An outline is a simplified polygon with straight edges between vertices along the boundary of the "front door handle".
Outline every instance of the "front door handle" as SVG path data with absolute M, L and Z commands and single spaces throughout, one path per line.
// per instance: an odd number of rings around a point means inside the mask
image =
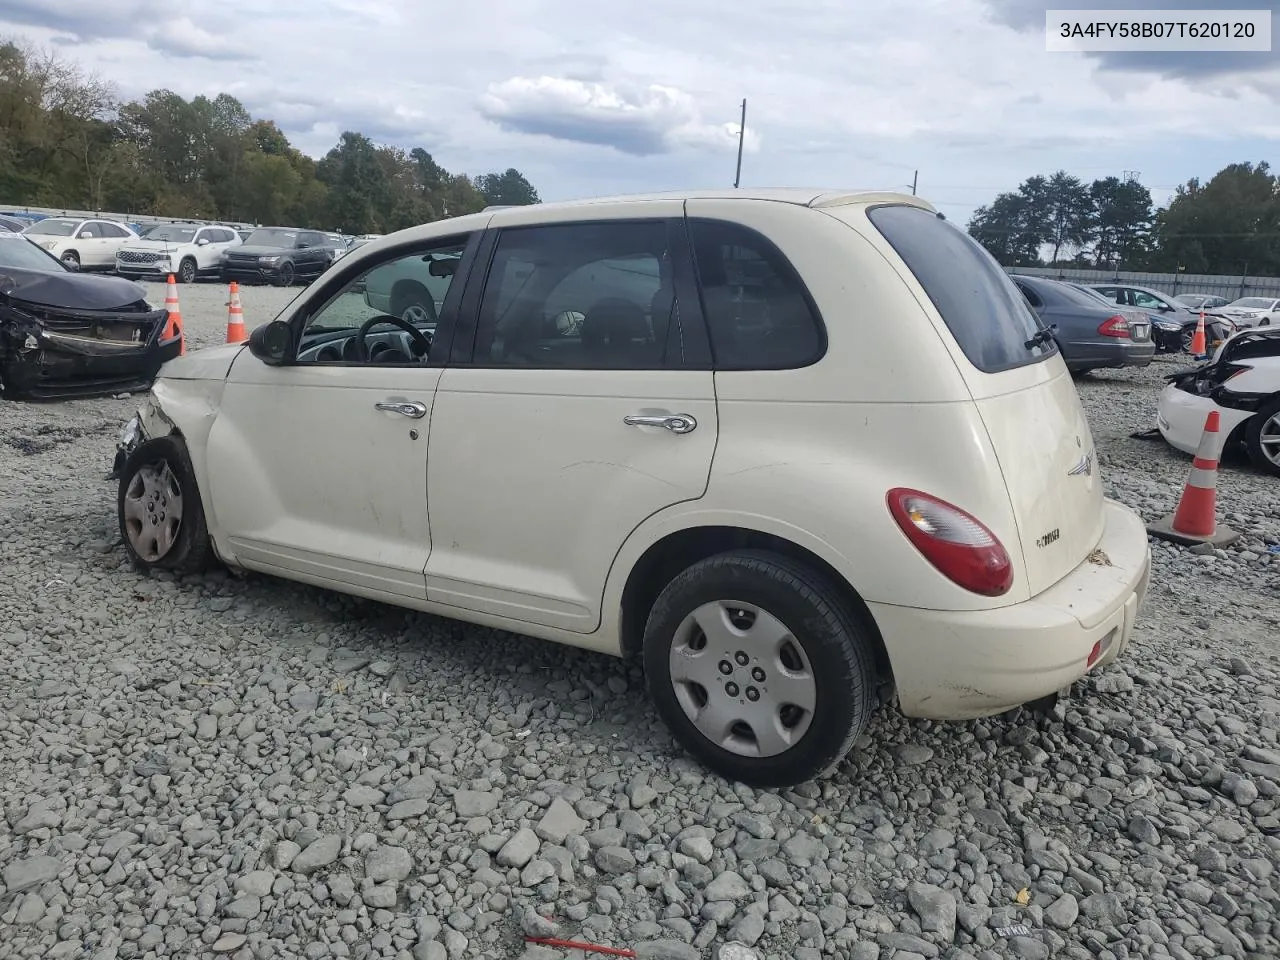
M 428 411 L 427 406 L 421 402 L 413 401 L 403 401 L 399 402 L 381 402 L 375 403 L 375 410 L 398 413 L 404 416 L 416 419 L 424 418 Z
M 661 427 L 677 434 L 686 434 L 691 432 L 697 427 L 697 421 L 693 416 L 685 414 L 675 414 L 677 415 L 655 416 L 631 415 L 624 417 L 624 423 L 633 426 L 648 426 Z

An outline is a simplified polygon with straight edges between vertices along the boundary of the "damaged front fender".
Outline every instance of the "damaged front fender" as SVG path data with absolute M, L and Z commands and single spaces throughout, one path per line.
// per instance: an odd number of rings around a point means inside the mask
M 150 388 L 162 364 L 181 354 L 181 334 L 169 335 L 167 310 L 83 310 L 27 304 L 0 293 L 0 392 L 6 400 L 43 401 L 141 391 Z

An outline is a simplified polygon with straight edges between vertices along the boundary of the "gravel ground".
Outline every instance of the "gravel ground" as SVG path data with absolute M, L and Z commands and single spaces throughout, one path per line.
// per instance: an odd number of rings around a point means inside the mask
M 131 398 L 0 408 L 0 641 L 6 660 L 0 728 L 0 958 L 75 958 L 554 958 L 570 954 L 522 943 L 522 930 L 634 948 L 641 958 L 768 957 L 780 960 L 1087 957 L 1274 958 L 1280 951 L 1280 652 L 1280 555 L 1280 484 L 1233 462 L 1220 475 L 1220 512 L 1247 535 L 1236 548 L 1203 557 L 1158 545 L 1153 589 L 1132 653 L 1048 717 L 1019 716 L 955 725 L 908 722 L 885 711 L 835 779 L 775 794 L 715 780 L 681 755 L 646 703 L 634 665 L 259 577 L 145 578 L 128 567 L 115 530 L 113 484 L 105 480 L 117 429 L 138 403 Z M 1173 509 L 1189 459 L 1128 434 L 1150 426 L 1159 377 L 1177 364 L 1162 360 L 1148 370 L 1098 374 L 1081 383 L 1110 492 L 1151 518 Z M 179 288 L 192 346 L 223 340 L 224 287 Z M 242 296 L 249 327 L 271 318 L 295 291 L 247 287 Z

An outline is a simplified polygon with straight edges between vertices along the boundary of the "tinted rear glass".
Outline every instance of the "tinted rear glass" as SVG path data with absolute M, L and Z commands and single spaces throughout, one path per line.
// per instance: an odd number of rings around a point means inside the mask
M 1027 347 L 1027 341 L 1041 329 L 1039 321 L 1007 274 L 983 247 L 961 230 L 924 209 L 903 205 L 876 207 L 869 212 L 869 218 L 917 278 L 970 362 L 983 372 L 994 373 L 1041 360 L 1057 350 L 1052 342 Z

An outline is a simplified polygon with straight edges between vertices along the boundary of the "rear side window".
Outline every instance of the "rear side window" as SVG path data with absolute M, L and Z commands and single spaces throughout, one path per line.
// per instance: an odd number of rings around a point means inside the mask
M 903 205 L 875 207 L 867 215 L 921 284 L 969 361 L 982 372 L 994 373 L 1036 362 L 1057 351 L 1053 341 L 1028 344 L 1041 329 L 1040 322 L 1007 274 L 983 247 L 961 230 L 924 209 Z
M 744 226 L 721 221 L 693 219 L 689 225 L 716 370 L 781 369 L 803 367 L 818 361 L 825 348 L 825 336 L 817 312 L 800 277 L 780 250 L 760 234 Z

